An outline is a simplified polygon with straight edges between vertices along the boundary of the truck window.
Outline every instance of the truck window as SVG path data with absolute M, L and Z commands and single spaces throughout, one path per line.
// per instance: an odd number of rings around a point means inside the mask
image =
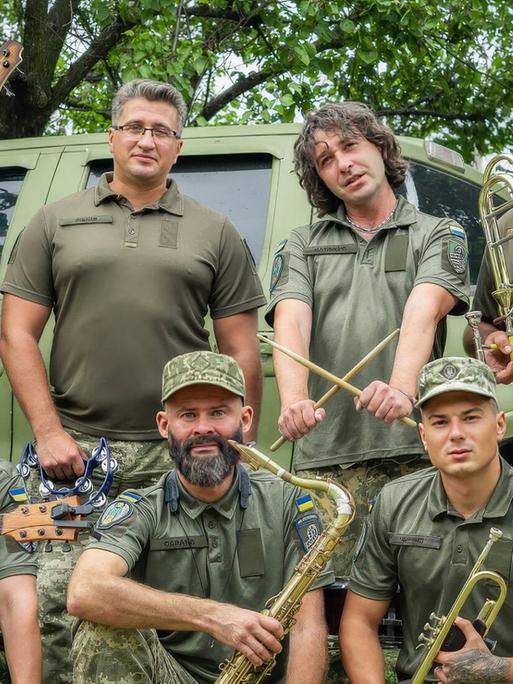
M 409 176 L 400 191 L 413 204 L 421 211 L 436 216 L 453 218 L 464 228 L 467 234 L 469 249 L 469 260 L 471 284 L 473 293 L 485 244 L 484 236 L 480 222 L 478 208 L 478 201 L 480 186 L 440 170 L 429 167 L 416 162 L 410 162 Z
M 25 170 L 14 168 L 5 168 L 0 170 L 0 256 L 3 249 L 9 223 L 13 213 L 16 202 L 22 186 L 25 175 Z
M 272 156 L 268 154 L 239 154 L 231 155 L 180 156 L 172 172 L 172 176 L 176 179 L 181 192 L 192 197 L 220 213 L 228 215 L 247 242 L 258 267 L 262 255 L 267 219 L 271 184 Z M 101 174 L 112 169 L 112 160 L 102 160 L 91 163 L 88 187 L 96 185 Z

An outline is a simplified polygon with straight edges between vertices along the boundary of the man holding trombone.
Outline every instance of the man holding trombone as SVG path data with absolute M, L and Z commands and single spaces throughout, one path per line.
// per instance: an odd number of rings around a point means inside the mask
M 377 634 L 379 624 L 400 584 L 404 642 L 396 666 L 399 681 L 438 681 L 448 684 L 459 682 L 501 683 L 513 681 L 513 593 L 506 589 L 512 578 L 513 532 L 513 470 L 498 454 L 498 444 L 506 430 L 504 413 L 497 408 L 493 372 L 480 361 L 468 358 L 444 358 L 428 363 L 420 373 L 417 405 L 421 411 L 420 436 L 434 467 L 411 474 L 387 484 L 380 493 L 363 529 L 357 549 L 340 628 L 342 655 L 345 668 L 353 684 L 384 682 L 382 654 Z M 434 642 L 437 628 L 454 620 L 440 621 L 439 616 L 450 615 L 452 609 L 460 630 L 461 643 L 457 651 L 438 653 L 445 639 Z M 481 610 L 487 599 L 491 599 L 490 609 L 498 610 L 497 587 L 506 599 L 492 625 L 488 623 Z M 476 573 L 478 557 L 488 572 L 486 580 L 475 584 L 471 592 L 461 591 Z M 490 645 L 497 639 L 495 654 L 491 654 L 477 630 L 485 635 Z M 482 551 L 493 529 L 495 536 L 484 557 Z M 441 663 L 427 676 L 434 658 Z M 466 597 L 461 604 L 455 599 L 462 594 Z M 480 613 L 481 623 L 472 623 Z

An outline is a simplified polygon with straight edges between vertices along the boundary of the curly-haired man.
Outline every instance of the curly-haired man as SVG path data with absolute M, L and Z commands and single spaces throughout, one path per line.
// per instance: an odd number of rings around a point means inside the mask
M 418 373 L 423 364 L 442 353 L 445 334 L 444 319 L 448 313 L 462 314 L 468 306 L 468 277 L 466 235 L 456 222 L 423 214 L 394 191 L 404 182 L 408 166 L 391 131 L 363 103 L 331 103 L 308 115 L 295 146 L 295 170 L 320 218 L 310 225 L 293 230 L 288 240 L 281 243 L 275 257 L 267 321 L 275 327 L 276 340 L 341 375 L 390 332 L 400 326 L 398 346 L 390 345 L 358 375 L 358 384 L 364 390 L 354 409 L 350 395 L 340 391 L 324 409 L 314 409 L 314 403 L 330 385 L 278 352 L 274 360 L 281 401 L 280 430 L 288 440 L 299 440 L 294 449 L 294 466 L 299 471 L 340 477 L 356 496 L 358 511 L 348 542 L 356 537 L 368 503 L 385 482 L 422 466 L 423 448 L 415 431 L 396 420 L 412 412 Z M 336 564 L 337 574 L 347 574 L 353 544 L 344 544 Z

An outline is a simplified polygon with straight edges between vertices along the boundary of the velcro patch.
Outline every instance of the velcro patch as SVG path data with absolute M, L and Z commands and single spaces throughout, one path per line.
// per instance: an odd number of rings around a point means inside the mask
M 274 259 L 271 273 L 270 292 L 271 294 L 278 284 L 284 284 L 288 281 L 289 271 L 288 265 L 290 254 L 277 254 Z
M 311 513 L 300 516 L 296 521 L 295 524 L 296 531 L 299 537 L 305 551 L 308 552 L 315 543 L 319 537 L 322 529 L 319 517 L 316 513 Z
M 307 494 L 303 496 L 296 499 L 296 506 L 300 512 L 303 512 L 311 509 L 314 505 L 311 495 Z
M 76 225 L 97 224 L 113 223 L 113 219 L 112 215 L 105 214 L 103 215 L 97 215 L 81 217 L 63 218 L 59 219 L 59 226 L 63 227 L 66 226 Z
M 441 537 L 426 535 L 420 535 L 391 533 L 389 537 L 390 544 L 400 546 L 412 546 L 439 549 L 441 548 Z
M 138 502 L 141 498 L 141 494 L 140 496 L 136 491 L 126 490 L 117 498 L 120 499 L 134 503 Z
M 28 500 L 28 496 L 26 491 L 24 487 L 16 487 L 18 488 L 13 488 L 9 490 L 9 494 L 14 501 L 18 503 L 24 502 Z
M 451 225 L 449 229 L 452 235 L 454 235 L 462 239 L 466 240 L 466 234 L 464 230 L 460 227 Z
M 461 275 L 466 272 L 468 261 L 468 252 L 465 244 L 462 240 L 449 238 L 446 242 L 445 247 L 445 255 L 450 269 L 456 274 Z
M 103 530 L 111 528 L 125 520 L 131 517 L 134 511 L 133 505 L 131 503 L 117 499 L 117 500 L 110 504 L 102 513 L 96 526 L 97 530 Z

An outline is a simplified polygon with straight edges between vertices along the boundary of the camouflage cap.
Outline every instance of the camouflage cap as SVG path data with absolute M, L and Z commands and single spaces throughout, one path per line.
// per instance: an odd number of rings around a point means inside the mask
M 487 365 L 473 358 L 452 357 L 438 359 L 428 363 L 420 370 L 416 407 L 420 407 L 425 402 L 433 397 L 447 392 L 462 391 L 478 394 L 496 400 L 496 383 L 493 373 Z
M 166 401 L 171 395 L 184 387 L 196 384 L 209 384 L 221 387 L 243 398 L 245 393 L 245 386 L 243 374 L 237 362 L 229 356 L 208 351 L 195 351 L 178 356 L 167 362 L 164 368 L 162 378 L 162 402 Z

